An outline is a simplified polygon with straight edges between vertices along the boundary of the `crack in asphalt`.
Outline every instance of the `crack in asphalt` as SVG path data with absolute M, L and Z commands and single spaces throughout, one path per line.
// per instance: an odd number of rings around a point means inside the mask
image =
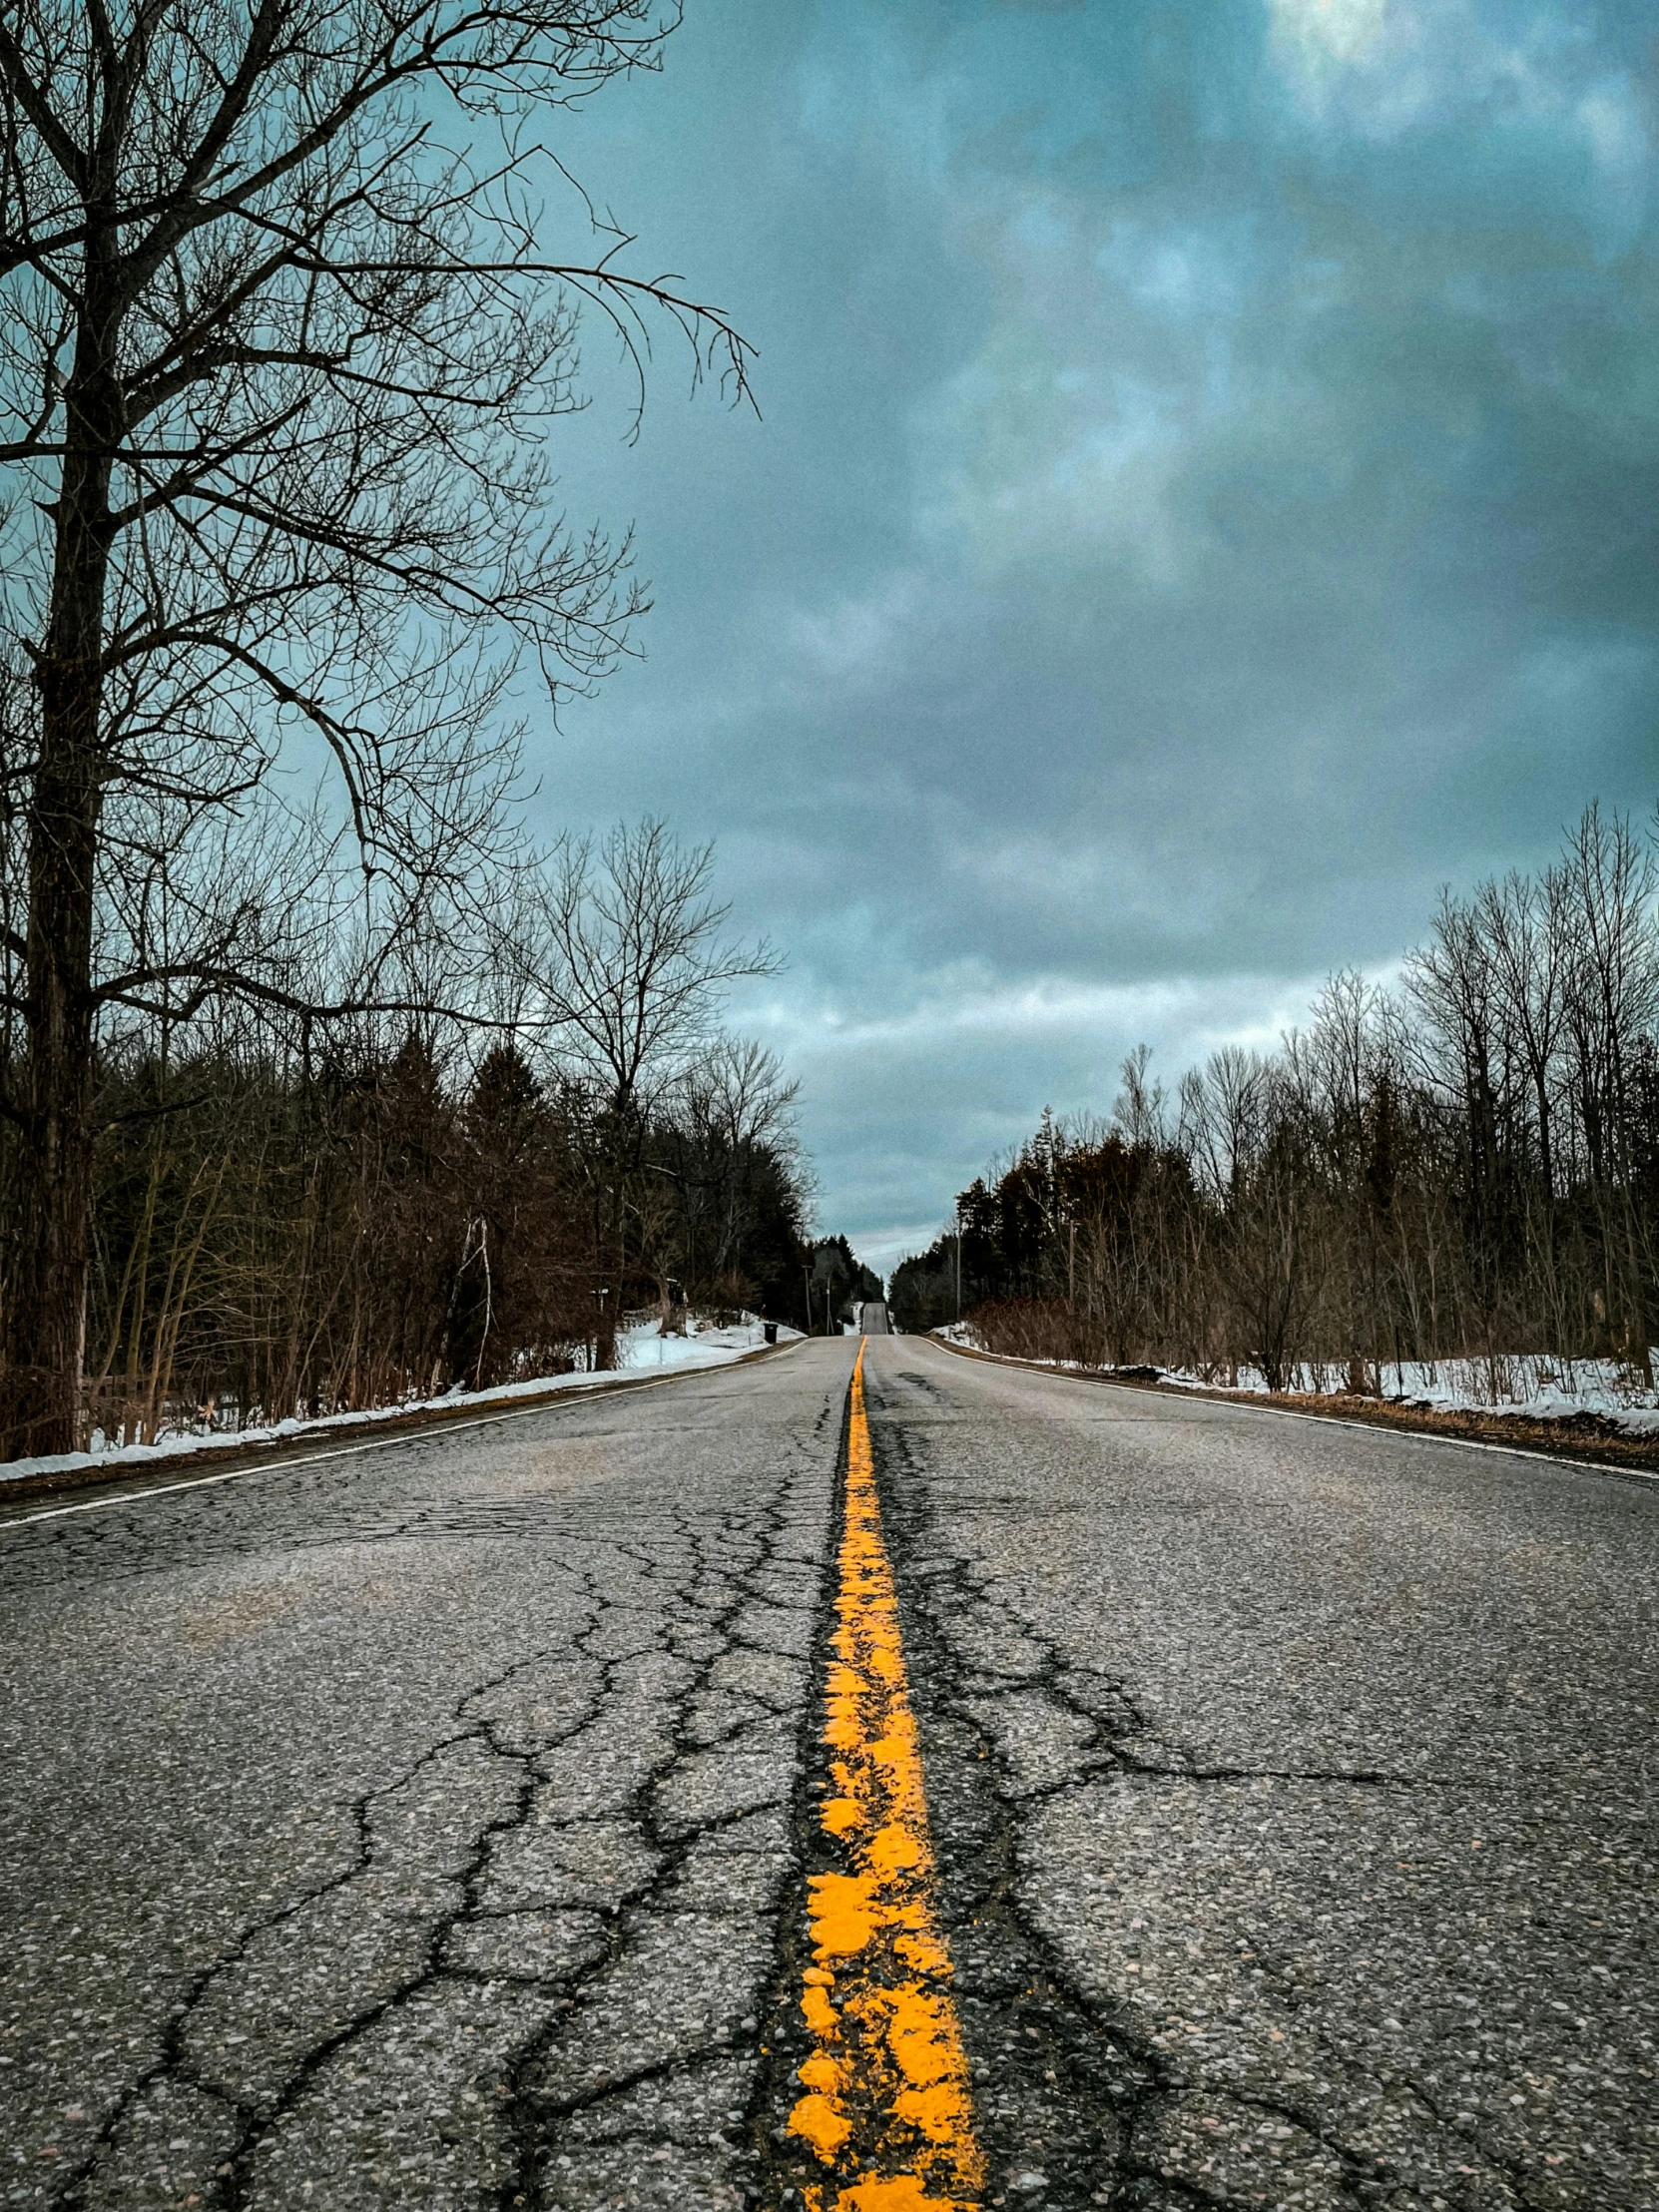
M 850 1389 L 843 1398 L 832 1478 L 830 1522 L 826 1549 L 827 1562 L 810 1651 L 810 1693 L 803 1703 L 799 1749 L 790 1801 L 791 1872 L 778 1913 L 762 2010 L 761 2057 L 743 2122 L 758 2212 L 776 2212 L 819 2172 L 787 2125 L 800 2092 L 797 2069 L 814 2047 L 802 2014 L 803 1967 L 812 1959 L 808 1881 L 829 1866 L 819 1803 L 831 1787 L 825 1729 L 834 1613 L 834 1578 L 827 1563 L 838 1557 L 845 1524 L 845 1479 Z M 814 1428 L 817 1434 L 825 1427 L 829 1407 Z
M 741 2130 L 633 2108 L 650 2084 L 691 2085 L 741 2122 L 758 2058 L 760 1991 L 776 1953 L 776 1893 L 785 1878 L 763 1824 L 789 1811 L 813 1710 L 810 1653 L 827 1600 L 830 1484 L 819 1440 L 842 1392 L 831 1389 L 811 1428 L 779 1438 L 779 1470 L 734 1509 L 654 1511 L 648 1538 L 559 1514 L 490 1508 L 489 1533 L 541 1535 L 551 1521 L 604 1552 L 611 1569 L 573 1577 L 581 1628 L 515 1656 L 454 1696 L 443 1728 L 393 1775 L 339 1808 L 347 1862 L 270 1912 L 254 1915 L 212 1958 L 178 1982 L 151 2059 L 116 2089 L 75 2166 L 53 2177 L 48 2202 L 69 2212 L 125 2201 L 136 2161 L 187 2170 L 196 2201 L 219 2212 L 242 2212 L 292 2189 L 268 2158 L 329 2110 L 311 2101 L 375 2031 L 424 2000 L 467 1989 L 533 2008 L 510 2036 L 475 2052 L 495 2086 L 486 2123 L 498 2136 L 485 2196 L 504 2208 L 566 2202 L 584 2164 L 618 2153 L 657 2162 L 676 2149 L 732 2175 L 745 2163 Z M 205 2045 L 204 2022 L 241 2029 L 274 1962 L 264 1949 L 293 1926 L 306 1930 L 298 1967 L 326 1977 L 338 1963 L 306 1919 L 346 1899 L 346 1936 L 368 1936 L 360 1958 L 334 1942 L 358 2001 L 330 2006 L 327 1980 L 297 2001 L 327 2014 L 260 2081 L 269 2053 L 256 2051 L 253 2086 Z M 737 2011 L 661 2031 L 667 2045 L 645 2062 L 627 2063 L 632 2022 L 621 2016 L 686 1912 L 700 1915 L 736 1957 Z M 136 1571 L 167 1568 L 183 1534 L 190 1560 L 433 1533 L 433 1507 L 391 1514 L 366 1499 L 326 1515 L 328 1530 L 248 1532 L 226 1545 L 220 1525 L 172 1530 Z M 579 1900 L 563 1917 L 593 1934 L 579 1962 L 479 1958 L 465 1940 L 474 1932 L 497 1943 L 567 1892 Z M 482 1709 L 522 1679 L 559 1665 L 565 1690 L 556 1728 Z M 32 1563 L 35 1578 L 110 1572 L 98 1554 L 107 1532 L 54 1533 Z M 503 1850 L 531 1830 L 562 1870 L 561 1843 L 602 1849 L 597 1874 L 581 1854 L 547 1886 L 506 1867 Z M 558 1765 L 592 1746 L 590 1762 L 623 1761 L 621 1782 L 577 1783 Z M 152 2155 L 179 2123 L 184 2095 L 195 2162 Z M 462 1834 L 450 1818 L 457 1790 L 476 1807 Z M 399 1940 L 417 1942 L 419 1955 L 397 1967 Z M 722 2181 L 708 2202 L 740 2201 Z M 758 1967 L 752 1987 L 742 1979 L 748 1950 Z M 437 1793 L 406 1795 L 436 1774 Z M 603 1852 L 624 1854 L 618 1877 Z
M 879 1375 L 870 1398 L 871 1436 L 919 1721 L 961 2023 L 973 2070 L 980 2135 L 989 2163 L 988 2201 L 1038 2194 L 1022 2185 L 1038 2175 L 1041 2205 L 1059 2212 L 1098 2202 L 1099 2176 L 1120 2160 L 1125 2118 L 1156 2083 L 1160 2072 L 1119 2021 L 1086 2002 L 1019 1901 L 1017 1780 L 1005 1770 L 976 1711 L 987 1677 L 980 1657 L 969 1666 L 953 1649 L 941 1623 L 941 1582 L 964 1586 L 965 1561 L 940 1567 L 939 1531 L 923 1500 L 907 1442 L 882 1403 Z M 1028 1692 L 1048 1670 L 1040 1663 L 1000 1677 Z M 998 1604 L 992 1633 L 1031 1641 Z
M 468 2202 L 499 2212 L 586 2212 L 627 2198 L 665 2212 L 796 2212 L 810 2162 L 783 2133 L 808 2045 L 798 2015 L 809 1875 L 820 1867 L 824 1703 L 844 1448 L 844 1385 L 798 1405 L 735 1490 L 717 1470 L 690 1499 L 660 1484 L 585 1510 L 559 1497 L 473 1496 L 378 1498 L 359 1481 L 327 1498 L 292 1481 L 263 1526 L 239 1526 L 210 1491 L 193 1517 L 151 1513 L 132 1573 L 405 1537 L 524 1539 L 504 1588 L 525 1593 L 525 1624 L 432 1679 L 403 1734 L 395 1772 L 352 1797 L 353 1769 L 296 1824 L 307 1887 L 178 1959 L 175 1928 L 133 1923 L 151 1952 L 122 2082 L 100 2074 L 69 2171 L 29 2170 L 29 2201 L 89 2212 L 146 2201 L 166 2168 L 210 2212 L 299 2211 L 318 2175 L 317 2212 L 373 2186 L 403 2202 Z M 949 1495 L 947 1393 L 895 1366 L 865 1366 L 882 1516 L 897 1586 L 962 2028 L 992 2180 L 985 2201 L 1043 2212 L 1236 2212 L 1297 2201 L 1311 2212 L 1540 2212 L 1565 2200 L 1509 2146 L 1499 2102 L 1463 2107 L 1450 2040 L 1388 2040 L 1342 1996 L 1326 1950 L 1279 1916 L 1187 1970 L 1155 1916 L 1142 1994 L 1134 1936 L 1114 1933 L 1181 1834 L 1234 1837 L 1209 1788 L 1279 1811 L 1278 1785 L 1357 1794 L 1355 1808 L 1470 1785 L 1372 1765 L 1229 1763 L 1164 1735 L 1119 1658 L 1094 1667 L 1092 1633 L 1069 1651 L 993 1548 L 974 1549 L 974 1490 L 958 1525 Z M 17 1547 L 0 1581 L 127 1579 L 106 1545 L 120 1525 Z M 1165 1838 L 1115 1864 L 1090 1857 L 1089 1823 L 1131 1805 Z M 75 2035 L 40 2077 L 79 2089 Z M 233 1855 L 247 1828 L 186 1830 Z M 360 1648 L 374 1666 L 411 1646 L 370 1638 Z M 1074 1941 L 1077 1848 L 1089 1891 Z M 557 1584 L 545 1626 L 531 1577 Z M 910 1388 L 934 1400 L 908 1422 Z
M 699 1823 L 665 1823 L 659 1809 L 659 1792 L 683 1760 L 736 1741 L 754 1724 L 740 1722 L 714 1738 L 689 1736 L 687 1711 L 708 1688 L 716 1664 L 736 1649 L 778 1656 L 776 1649 L 734 1632 L 734 1624 L 778 1564 L 779 1545 L 787 1526 L 783 1497 L 788 1481 L 760 1515 L 761 1540 L 757 1558 L 745 1574 L 728 1578 L 732 1592 L 721 1606 L 707 1609 L 707 1631 L 721 1640 L 706 1652 L 673 1705 L 668 1750 L 640 1778 L 622 1816 L 646 1839 L 656 1870 L 624 1896 L 612 1914 L 611 1940 L 605 1957 L 585 1972 L 568 1977 L 569 1990 L 583 1992 L 619 1959 L 641 1917 L 672 1892 L 698 1842 L 770 1808 L 772 1801 L 762 1801 Z M 515 2150 L 514 2166 L 497 2193 L 501 2206 L 541 2206 L 543 2175 L 561 2140 L 558 2123 L 640 2086 L 731 2056 L 730 2041 L 717 2033 L 709 2046 L 604 2077 L 589 2090 L 572 2094 L 536 2089 L 531 2076 L 551 2055 L 565 2022 L 556 2015 L 542 2032 L 529 2038 L 509 2059 L 505 2074 Z M 701 1566 L 703 1549 L 699 1534 L 692 1530 L 688 1546 Z M 702 1609 L 690 1591 L 669 1592 L 694 1610 Z M 641 1559 L 642 1574 L 655 1578 L 657 1563 Z M 804 1717 L 811 1701 L 802 1699 Z
M 293 2104 L 312 2075 L 338 2050 L 446 1969 L 437 1958 L 453 1926 L 465 1916 L 465 1904 L 434 1922 L 427 1968 L 360 2011 L 308 2049 L 272 2097 L 249 2101 L 214 2081 L 189 2055 L 190 2024 L 221 1978 L 246 1958 L 255 1942 L 329 1897 L 338 1895 L 374 1870 L 373 1807 L 398 1796 L 446 1751 L 465 1743 L 483 1743 L 494 1756 L 522 1764 L 529 1755 L 507 1752 L 487 1721 L 461 1727 L 433 1742 L 393 1780 L 360 1795 L 346 1810 L 356 1838 L 352 1862 L 335 1877 L 313 1886 L 271 1915 L 261 1916 L 242 1930 L 229 1949 L 197 1972 L 169 2013 L 159 2058 L 121 2092 L 99 2129 L 89 2153 L 62 2181 L 52 2201 L 67 2208 L 78 2208 L 128 2115 L 145 2092 L 161 2081 L 178 2080 L 242 2118 L 243 2128 L 215 2179 L 214 2199 L 229 2212 L 239 2212 L 246 2195 L 247 2166 L 262 2140 Z M 463 1693 L 452 1708 L 452 1719 L 463 1724 L 467 1707 L 552 1655 L 538 1650 Z M 529 1800 L 521 1789 L 519 1819 L 492 1820 L 479 1831 L 468 1866 L 460 1879 L 467 1900 L 487 1858 L 492 1838 L 521 1820 Z
M 1126 1999 L 1105 1999 L 1081 1986 L 1023 1900 L 1021 1816 L 1058 1795 L 1121 1777 L 1191 1782 L 1290 1779 L 1375 1787 L 1413 1787 L 1417 1780 L 1368 1769 L 1273 1769 L 1155 1764 L 1131 1748 L 1151 1727 L 1125 1681 L 1089 1671 L 1082 1696 L 1072 1686 L 1078 1671 L 948 1540 L 907 1437 L 902 1404 L 883 1405 L 877 1388 L 870 1400 L 872 1438 L 915 1686 L 946 1891 L 954 1905 L 951 1945 L 1002 1997 L 1001 2013 L 960 1988 L 963 2024 L 983 2092 L 981 2130 L 1010 2200 L 1024 2201 L 1018 2164 L 1041 2183 L 1041 2206 L 1135 2208 L 1260 2206 L 1273 2200 L 1236 2192 L 1218 2178 L 1189 2179 L 1158 2154 L 1156 2131 L 1188 2100 L 1237 2109 L 1291 2128 L 1334 2160 L 1340 2200 L 1355 2207 L 1421 2208 L 1427 2201 L 1394 2162 L 1356 2146 L 1296 2098 L 1173 2065 Z M 984 1720 L 988 1702 L 1039 1694 L 1072 1726 L 1068 1774 L 1036 1786 L 1017 1773 Z M 1488 2152 L 1468 2130 L 1452 2128 L 1413 2080 L 1371 2074 L 1380 2090 L 1411 2094 L 1429 2118 L 1480 2154 L 1500 2192 L 1479 2201 L 1527 2212 L 1539 2206 L 1517 2161 Z M 992 1642 L 1024 1650 L 1017 1665 L 990 1668 L 982 1655 Z M 1019 1973 L 1027 1985 L 1009 2006 L 1006 1983 Z M 1025 2040 L 1055 2062 L 1034 2068 Z M 1001 2115 L 990 2100 L 1000 2089 L 1012 2109 Z
M 374 1492 L 389 1470 L 373 1451 L 360 1457 L 343 1451 L 321 1464 L 285 1467 L 279 1460 L 262 1468 L 254 1505 L 233 1486 L 190 1486 L 138 1496 L 139 1510 L 122 1511 L 116 1501 L 95 1515 L 71 1521 L 7 1525 L 0 1579 L 10 1590 L 87 1579 L 111 1584 L 175 1569 L 182 1535 L 194 1561 L 264 1557 L 325 1548 L 338 1543 L 387 1544 L 410 1537 L 472 1539 L 536 1534 L 582 1538 L 592 1532 L 582 1513 L 559 1498 L 473 1499 L 460 1504 L 437 1493 L 417 1497 L 391 1514 Z M 394 1440 L 398 1452 L 420 1462 L 447 1442 L 444 1430 L 437 1428 Z M 298 1511 L 299 1519 L 276 1537 L 269 1523 L 275 1513 Z M 591 1399 L 548 1410 L 594 1413 Z M 571 1425 L 566 1440 L 582 1440 L 582 1432 Z

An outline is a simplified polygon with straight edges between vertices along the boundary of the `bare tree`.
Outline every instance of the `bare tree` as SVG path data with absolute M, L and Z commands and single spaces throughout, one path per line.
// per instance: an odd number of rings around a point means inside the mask
M 1642 1283 L 1644 1238 L 1635 1203 L 1637 1118 L 1634 1074 L 1639 1040 L 1651 1037 L 1659 1011 L 1659 939 L 1653 925 L 1659 866 L 1626 818 L 1591 807 L 1569 839 L 1563 867 L 1574 935 L 1567 1015 L 1589 1190 L 1597 1218 L 1603 1277 L 1598 1293 L 1612 1348 L 1650 1379 L 1651 1304 Z
M 776 1056 L 754 1042 L 722 1034 L 687 1071 L 676 1096 L 678 1212 L 701 1281 L 738 1277 L 743 1266 L 742 1234 L 754 1218 L 756 1183 L 785 1169 L 804 1187 L 803 1167 L 793 1114 L 800 1084 L 787 1079 Z
M 729 909 L 712 895 L 713 846 L 683 847 L 659 821 L 613 829 L 596 851 L 591 841 L 566 836 L 554 855 L 531 954 L 543 1038 L 571 1090 L 593 1197 L 596 1247 L 610 1257 L 611 1275 L 600 1335 L 601 1364 L 613 1357 L 628 1216 L 637 1207 L 652 1114 L 706 1057 L 725 992 L 739 978 L 775 973 L 781 963 L 766 941 L 746 947 L 722 936 Z
M 1526 1231 L 1539 1281 L 1538 1288 L 1555 1342 L 1566 1342 L 1572 1332 L 1564 1310 L 1556 1250 L 1556 1212 L 1559 1178 L 1556 1134 L 1560 1094 L 1567 1078 L 1566 1050 L 1573 965 L 1570 881 L 1567 871 L 1556 866 L 1537 879 L 1512 873 L 1501 882 L 1481 885 L 1474 906 L 1491 957 L 1500 1023 L 1520 1056 L 1530 1094 L 1529 1118 L 1534 1172 L 1522 1177 L 1522 1190 L 1528 1196 Z
M 647 819 L 636 827 L 618 826 L 596 849 L 590 839 L 562 838 L 552 858 L 536 950 L 541 1019 L 566 1063 L 594 1087 L 614 1115 L 649 1106 L 693 1067 L 712 1040 L 724 989 L 739 978 L 776 973 L 780 963 L 770 944 L 738 945 L 721 935 L 731 909 L 712 895 L 714 847 L 681 845 L 662 822 Z
M 22 1205 L 6 1281 L 6 1430 L 47 1450 L 73 1443 L 90 1226 L 93 1042 L 103 1008 L 136 1001 L 184 1013 L 214 990 L 263 987 L 226 915 L 163 957 L 142 940 L 128 965 L 103 960 L 98 909 L 123 842 L 166 855 L 220 808 L 252 806 L 278 754 L 329 767 L 371 910 L 389 878 L 460 881 L 496 829 L 515 754 L 499 713 L 514 661 L 527 648 L 553 687 L 588 684 L 615 660 L 641 598 L 626 580 L 627 547 L 548 519 L 547 427 L 574 405 L 578 309 L 597 302 L 641 358 L 645 311 L 658 306 L 742 389 L 746 350 L 730 327 L 667 281 L 626 275 L 615 234 L 598 259 L 562 261 L 541 246 L 546 188 L 567 178 L 546 126 L 604 82 L 656 63 L 672 17 L 638 0 L 21 0 L 0 13 L 0 456 L 11 476 L 0 526 L 5 625 L 34 682 L 6 776 L 22 812 L 23 911 L 7 938 L 10 1008 L 22 1024 L 22 1075 L 5 1104 L 19 1135 Z M 370 971 L 364 1002 L 396 996 Z

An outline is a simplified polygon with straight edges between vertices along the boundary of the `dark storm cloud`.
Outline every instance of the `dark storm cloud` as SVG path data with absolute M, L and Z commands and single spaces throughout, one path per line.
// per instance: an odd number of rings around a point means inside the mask
M 638 516 L 642 561 L 658 585 L 645 662 L 574 714 L 546 769 L 552 811 L 585 819 L 658 807 L 690 833 L 714 833 L 743 919 L 791 945 L 792 974 L 748 1009 L 803 1069 L 828 1221 L 868 1238 L 935 1220 L 955 1187 L 1043 1105 L 1109 1107 L 1116 1058 L 1144 1033 L 1177 1065 L 1227 1035 L 1270 1034 L 1329 967 L 1388 963 L 1419 928 L 1436 883 L 1539 857 L 1589 796 L 1646 809 L 1656 791 L 1654 534 L 1659 472 L 1659 274 L 1652 210 L 1655 85 L 1646 11 L 1447 0 L 1124 0 L 1113 6 L 700 4 L 657 81 L 598 106 L 572 137 L 572 157 L 665 262 L 735 308 L 760 343 L 764 424 L 657 388 L 642 445 L 623 450 L 607 403 L 569 446 L 572 505 Z

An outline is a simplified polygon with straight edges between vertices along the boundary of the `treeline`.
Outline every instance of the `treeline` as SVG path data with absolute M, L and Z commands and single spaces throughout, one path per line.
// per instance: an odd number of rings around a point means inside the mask
M 709 889 L 711 860 L 648 823 L 593 847 L 567 840 L 544 865 L 497 878 L 490 941 L 423 943 L 421 959 L 374 978 L 371 1010 L 318 1021 L 308 1009 L 325 997 L 350 1008 L 350 977 L 326 992 L 282 962 L 302 963 L 303 931 L 273 931 L 257 994 L 238 988 L 110 1009 L 97 1046 L 93 1257 L 83 1368 L 82 1425 L 139 1440 L 183 1419 L 228 1424 L 388 1403 L 404 1396 L 614 1363 L 622 1317 L 649 1308 L 674 1329 L 689 1306 L 727 1320 L 750 1308 L 804 1326 L 819 1249 L 806 1240 L 810 1193 L 790 1111 L 795 1094 L 768 1053 L 720 1031 L 720 1002 L 733 979 L 773 965 L 769 949 L 730 944 Z M 0 1135 L 0 1227 L 9 1239 L 19 1211 L 20 1152 Z M 22 1048 L 14 1027 L 0 1035 L 0 1060 Z
M 1230 1047 L 1182 1077 L 1173 1100 L 1152 1077 L 1145 1047 L 1130 1056 L 1110 1122 L 1044 1123 L 1018 1155 L 960 1195 L 957 1227 L 894 1275 L 890 1297 L 900 1327 L 925 1330 L 966 1314 L 991 1348 L 1104 1365 L 1159 1364 L 1231 1381 L 1249 1365 L 1275 1389 L 1314 1374 L 1352 1389 L 1382 1389 L 1385 1365 L 1526 1354 L 1615 1360 L 1646 1382 L 1659 1307 L 1659 941 L 1655 839 L 1592 806 L 1549 870 L 1482 883 L 1469 898 L 1446 896 L 1390 989 L 1348 972 L 1331 980 L 1304 1028 L 1269 1056 Z
M 881 1278 L 856 1258 L 843 1235 L 819 1240 L 811 1250 L 810 1277 L 806 1290 L 812 1334 L 835 1335 L 854 1320 L 854 1307 L 861 1302 L 879 1302 L 885 1297 Z

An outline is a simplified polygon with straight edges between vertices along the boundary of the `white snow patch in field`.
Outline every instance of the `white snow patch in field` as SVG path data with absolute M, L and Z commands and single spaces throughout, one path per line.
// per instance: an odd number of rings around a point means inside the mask
M 1539 1421 L 1568 1419 L 1585 1413 L 1602 1417 L 1632 1434 L 1659 1434 L 1659 1391 L 1622 1363 L 1589 1360 L 1569 1361 L 1541 1355 L 1499 1355 L 1491 1358 L 1382 1364 L 1380 1378 L 1382 1398 L 1438 1411 L 1474 1411 Z M 1232 1383 L 1188 1370 L 1157 1370 L 1159 1381 L 1174 1387 L 1215 1390 L 1245 1396 L 1267 1393 L 1266 1378 L 1258 1368 L 1241 1365 Z M 1347 1362 L 1302 1364 L 1295 1369 L 1286 1387 L 1307 1394 L 1341 1394 L 1347 1386 Z M 984 1349 L 969 1324 L 958 1322 L 932 1332 L 936 1337 L 977 1350 Z M 1077 1370 L 1077 1362 L 1041 1361 L 1029 1364 Z M 1653 1367 L 1659 1371 L 1659 1347 L 1654 1348 Z
M 726 1328 L 701 1327 L 693 1320 L 685 1337 L 660 1337 L 655 1320 L 626 1327 L 618 1336 L 619 1369 L 606 1376 L 579 1370 L 567 1374 L 531 1378 L 472 1392 L 459 1387 L 431 1396 L 413 1396 L 384 1405 L 310 1417 L 290 1416 L 274 1423 L 231 1429 L 165 1431 L 153 1443 L 110 1444 L 95 1430 L 91 1450 L 18 1459 L 0 1464 L 0 1483 L 41 1474 L 153 1464 L 229 1446 L 258 1445 L 431 1410 L 480 1407 L 582 1387 L 602 1386 L 612 1381 L 649 1372 L 714 1368 L 732 1364 L 765 1344 L 763 1323 L 752 1316 Z M 801 1333 L 780 1324 L 777 1337 L 780 1343 L 797 1340 Z
M 1382 1364 L 1379 1377 L 1382 1398 L 1440 1411 L 1476 1411 L 1532 1420 L 1558 1420 L 1591 1413 L 1634 1433 L 1659 1433 L 1659 1393 L 1620 1362 L 1584 1360 L 1568 1361 L 1537 1355 L 1504 1355 L 1491 1358 Z M 1340 1393 L 1347 1382 L 1347 1364 L 1312 1364 L 1297 1368 L 1288 1387 L 1312 1394 Z M 1210 1382 L 1192 1371 L 1165 1371 L 1160 1379 L 1176 1386 L 1230 1388 L 1247 1395 L 1266 1392 L 1266 1379 L 1257 1368 L 1240 1367 L 1235 1384 Z

